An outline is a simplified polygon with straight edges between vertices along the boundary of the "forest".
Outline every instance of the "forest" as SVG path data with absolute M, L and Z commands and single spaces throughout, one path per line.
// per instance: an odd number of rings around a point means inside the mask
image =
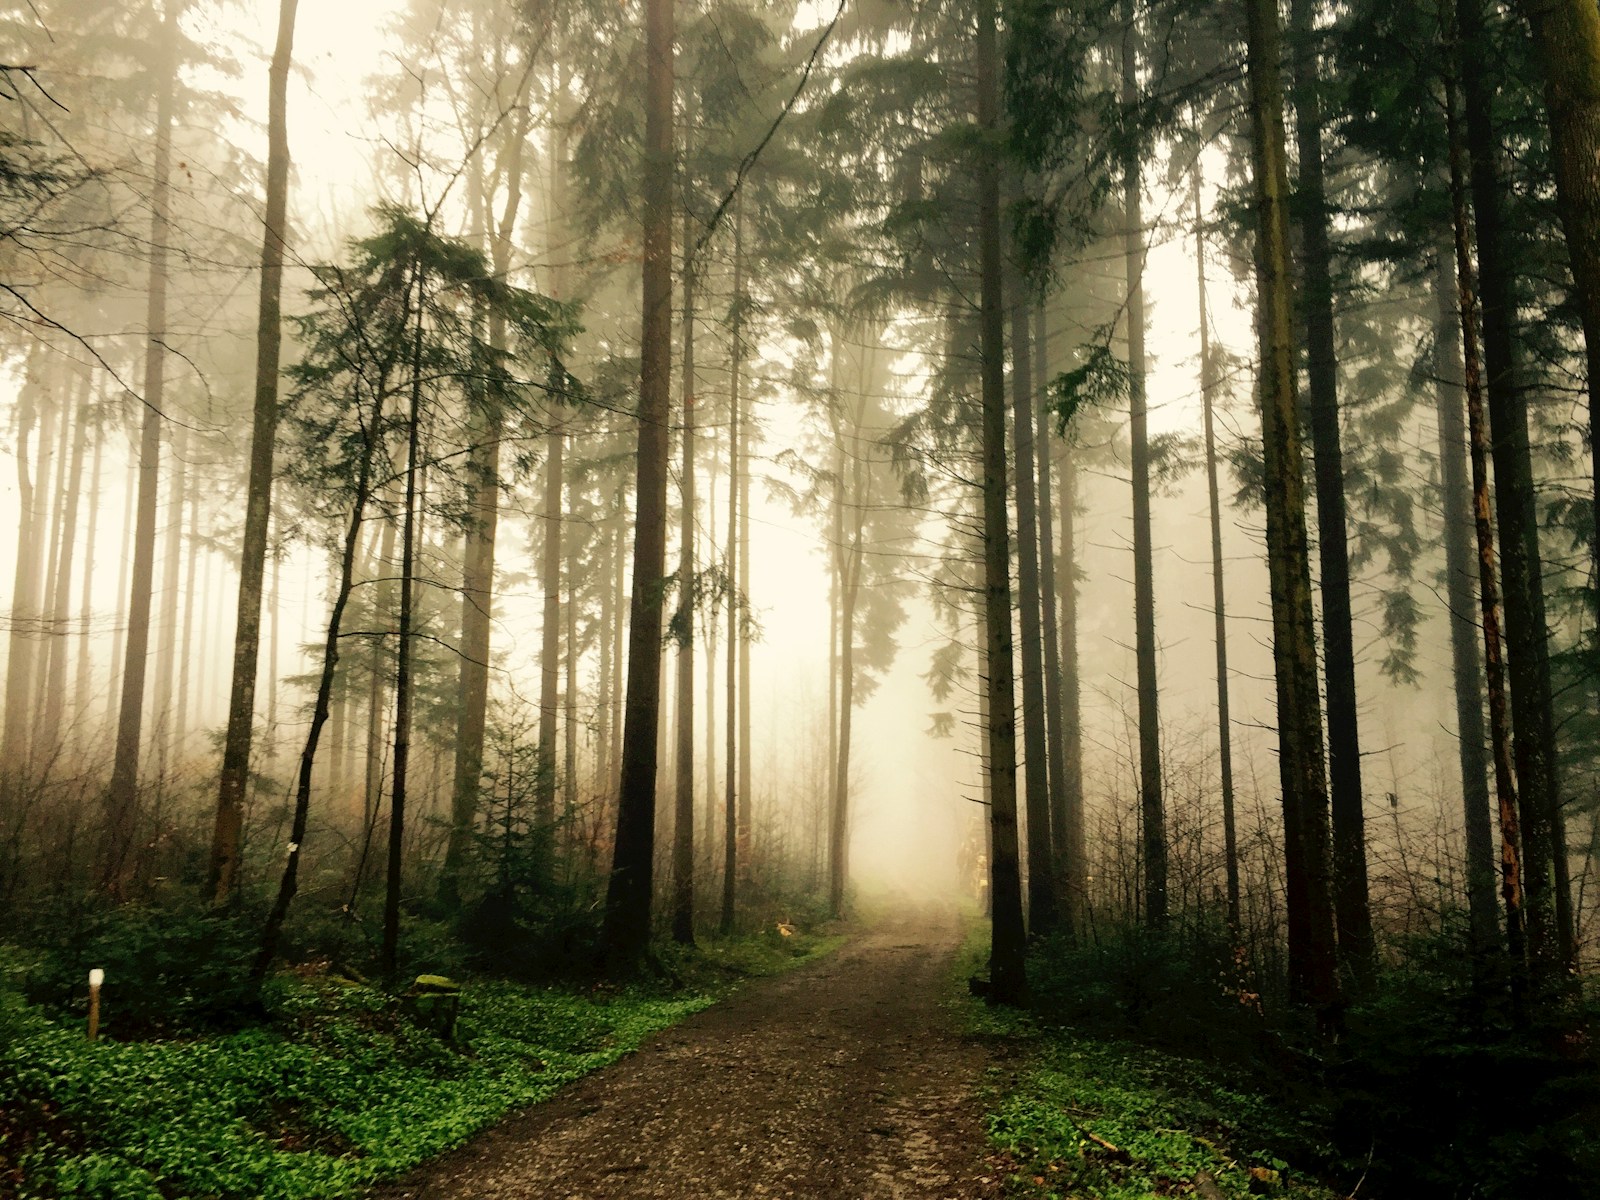
M 1600 7 L 1583 0 L 407 0 L 0 0 L 0 752 L 0 1197 L 673 1196 L 1516 1197 L 1600 1195 L 1600 49 Z

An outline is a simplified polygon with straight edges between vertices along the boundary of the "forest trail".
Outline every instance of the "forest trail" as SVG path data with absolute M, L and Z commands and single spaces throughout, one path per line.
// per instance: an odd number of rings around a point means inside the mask
M 864 931 L 835 953 L 780 977 L 753 982 L 735 996 L 650 1039 L 636 1054 L 573 1084 L 548 1102 L 513 1116 L 468 1144 L 373 1192 L 374 1200 L 482 1200 L 784 1197 L 816 1200 L 980 1200 L 1001 1195 L 1001 1181 L 985 1160 L 979 1089 L 992 1052 L 960 1034 L 944 1001 L 964 927 L 954 912 L 930 909 L 884 921 Z

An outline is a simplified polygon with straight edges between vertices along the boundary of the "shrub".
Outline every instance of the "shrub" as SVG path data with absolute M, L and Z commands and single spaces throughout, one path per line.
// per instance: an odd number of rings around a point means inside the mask
M 1273 1037 L 1266 1019 L 1267 1004 L 1244 952 L 1232 942 L 1222 922 L 1203 921 L 1156 931 L 1140 926 L 1121 927 L 1104 936 L 1075 943 L 1060 934 L 1036 947 L 1029 966 L 1036 1015 L 1043 1021 L 1098 1028 L 1178 1052 L 1233 1063 L 1253 1063 L 1271 1052 Z
M 1556 1001 L 1520 1009 L 1511 1002 L 1507 978 L 1486 978 L 1456 938 L 1436 936 L 1407 942 L 1402 963 L 1383 972 L 1373 992 L 1347 1014 L 1347 1029 L 1330 1082 L 1340 1100 L 1335 1133 L 1350 1152 L 1372 1153 L 1374 1185 L 1418 1195 L 1472 1195 L 1491 1200 L 1519 1200 L 1530 1195 L 1584 1195 L 1600 1172 L 1600 1064 L 1582 1032 L 1595 1024 L 1595 1006 Z
M 82 1011 L 86 1003 L 88 969 L 99 966 L 107 973 L 102 1005 L 102 1027 L 111 1035 L 189 1030 L 231 1022 L 249 1008 L 252 993 L 247 976 L 256 945 L 258 925 L 243 914 L 216 910 L 186 896 L 155 903 L 107 907 L 103 902 L 55 903 L 46 911 L 35 911 L 24 927 L 24 939 L 37 956 L 20 975 L 27 997 L 52 1009 Z

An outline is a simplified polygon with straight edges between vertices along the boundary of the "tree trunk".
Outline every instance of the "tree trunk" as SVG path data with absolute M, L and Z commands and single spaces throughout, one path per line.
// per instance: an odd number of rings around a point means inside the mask
M 683 232 L 684 246 L 682 386 L 682 458 L 680 470 L 680 562 L 678 574 L 679 603 L 675 633 L 677 644 L 676 766 L 673 858 L 674 896 L 672 926 L 674 940 L 685 945 L 694 943 L 694 746 L 695 734 L 694 715 L 696 536 L 695 424 L 696 418 L 696 386 L 694 352 L 695 284 L 690 253 L 692 242 L 690 216 L 685 212 Z
M 1467 406 L 1467 446 L 1471 472 L 1472 519 L 1477 555 L 1479 608 L 1484 642 L 1484 680 L 1487 692 L 1497 807 L 1501 826 L 1500 865 L 1501 893 L 1506 912 L 1507 943 L 1513 963 L 1520 969 L 1527 967 L 1526 923 L 1522 879 L 1521 838 L 1513 761 L 1514 753 L 1502 640 L 1488 469 L 1488 431 L 1485 413 L 1480 353 L 1476 273 L 1471 255 L 1472 241 L 1468 212 L 1467 151 L 1460 126 L 1455 89 L 1447 84 L 1446 99 L 1455 262 L 1455 295 L 1452 304 L 1459 318 L 1463 367 L 1462 384 Z
M 707 623 L 706 634 L 705 693 L 706 697 L 704 758 L 705 762 L 705 795 L 703 815 L 703 839 L 707 878 L 712 878 L 716 861 L 715 837 L 717 808 L 720 799 L 716 774 L 716 695 L 719 599 L 713 602 Z M 706 431 L 711 460 L 707 472 L 709 483 L 706 527 L 707 535 L 706 559 L 708 563 L 716 561 L 715 532 L 718 512 L 716 502 L 718 477 L 713 427 Z
M 380 632 L 370 638 L 367 715 L 368 719 L 364 790 L 366 822 L 369 829 L 375 824 L 381 800 L 384 750 L 387 744 L 385 682 L 387 678 L 385 636 Z M 374 613 L 374 628 L 380 631 L 388 627 L 395 610 L 394 584 L 392 580 L 395 557 L 396 526 L 391 513 L 385 512 L 381 518 L 382 526 L 374 574 L 381 580 L 375 590 Z
M 38 646 L 42 542 L 41 531 L 45 523 L 41 496 L 47 492 L 49 455 L 53 452 L 49 394 L 38 378 L 39 367 L 31 362 L 19 396 L 16 420 L 16 460 L 18 476 L 18 532 L 8 647 L 4 728 L 0 743 L 0 757 L 8 774 L 7 787 L 14 787 L 28 762 Z M 39 429 L 39 458 L 37 478 L 30 472 L 29 439 L 37 422 Z
M 646 0 L 646 158 L 642 188 L 644 253 L 634 561 L 629 632 L 627 696 L 615 847 L 604 924 L 604 942 L 614 968 L 631 969 L 642 960 L 649 942 L 656 799 L 656 743 L 660 695 L 660 655 L 663 621 L 669 443 L 672 300 L 671 291 L 672 208 L 673 0 Z
M 127 613 L 122 601 L 130 594 L 131 548 L 134 526 L 136 487 L 138 473 L 131 460 L 132 446 L 129 447 L 130 461 L 125 464 L 122 511 L 123 517 L 120 538 L 117 544 L 118 573 L 115 595 L 118 599 L 114 611 L 112 652 L 108 665 L 108 680 L 105 727 L 109 738 L 114 732 L 114 725 L 119 715 L 114 704 L 120 695 L 127 623 Z
M 1324 664 L 1327 708 L 1328 766 L 1332 821 L 1335 917 L 1341 960 L 1354 981 L 1366 986 L 1376 968 L 1368 889 L 1344 483 L 1339 415 L 1330 237 L 1324 177 L 1318 58 L 1314 29 L 1315 0 L 1291 0 L 1295 122 L 1299 155 L 1298 209 L 1302 251 L 1302 305 L 1307 343 L 1310 425 L 1316 486 Z
M 546 833 L 554 828 L 556 782 L 558 759 L 556 748 L 560 693 L 562 515 L 565 435 L 559 422 L 548 432 L 544 483 L 543 542 L 540 577 L 543 596 L 539 738 L 540 757 L 536 788 L 535 822 Z
M 274 903 L 264 927 L 261 944 L 250 977 L 258 985 L 274 961 L 282 928 L 297 887 L 299 861 L 307 827 L 314 766 L 321 732 L 328 719 L 334 678 L 339 660 L 343 616 L 352 590 L 356 553 L 371 488 L 372 468 L 382 425 L 386 382 L 380 380 L 374 390 L 373 408 L 359 465 L 353 500 L 342 548 L 340 566 L 324 642 L 319 679 L 309 726 L 299 762 L 294 810 L 284 869 Z M 349 907 L 353 907 L 356 898 L 353 891 Z
M 1061 894 L 1064 924 L 1075 937 L 1080 933 L 1087 908 L 1087 847 L 1082 765 L 1081 693 L 1077 629 L 1078 573 L 1076 548 L 1077 468 L 1070 432 L 1063 440 L 1060 458 L 1060 529 L 1056 575 L 1059 581 L 1059 612 L 1061 663 L 1063 814 L 1056 851 L 1061 867 L 1058 881 Z M 1037 322 L 1044 346 L 1045 313 L 1041 307 Z
M 852 464 L 850 486 L 840 488 L 839 503 L 851 503 L 856 511 L 848 545 L 839 546 L 841 561 L 839 619 L 839 714 L 829 831 L 829 911 L 836 919 L 842 917 L 848 880 L 850 771 L 852 746 L 855 672 L 854 645 L 863 560 L 863 542 L 867 500 L 865 493 L 866 459 L 861 437 L 865 398 L 858 398 L 852 430 L 853 449 L 846 455 Z M 842 452 L 845 443 L 836 423 L 836 432 Z
M 71 637 L 70 623 L 72 566 L 75 548 L 82 482 L 83 463 L 91 418 L 91 385 L 86 373 L 81 382 L 81 396 L 65 483 L 60 542 L 53 587 L 53 602 L 50 617 L 49 652 L 41 714 L 41 729 L 45 737 L 62 741 L 64 728 L 67 667 Z
M 143 393 L 144 406 L 138 462 L 138 492 L 121 697 L 111 779 L 106 793 L 102 866 L 102 882 L 113 896 L 121 896 L 126 884 L 138 801 L 138 784 L 153 587 L 162 414 L 164 402 L 172 137 L 177 71 L 177 23 L 182 0 L 167 0 L 161 38 L 162 74 L 156 109 L 154 158 L 150 202 L 152 208 Z
M 1059 918 L 1054 877 L 1043 671 L 1043 635 L 1040 606 L 1038 518 L 1034 476 L 1035 436 L 1033 407 L 1031 341 L 1027 307 L 1020 283 L 1013 283 L 1010 312 L 1013 363 L 1012 382 L 1012 414 L 1018 530 L 1017 547 L 1020 618 L 1025 810 L 1027 815 L 1028 897 L 1029 930 L 1034 937 L 1045 937 L 1057 927 Z
M 827 760 L 829 775 L 829 854 L 830 902 L 835 876 L 839 879 L 838 894 L 842 907 L 844 869 L 835 870 L 833 830 L 842 786 L 839 776 L 841 726 L 840 722 L 841 668 L 848 636 L 842 620 L 845 557 L 844 508 L 846 455 L 841 422 L 841 363 L 843 356 L 844 323 L 840 321 L 832 328 L 829 358 L 829 416 L 834 445 L 828 564 L 829 577 L 828 716 Z
M 268 552 L 271 557 L 270 585 L 266 601 L 268 617 L 268 656 L 266 721 L 261 755 L 269 762 L 276 758 L 279 729 L 279 692 L 281 652 L 281 583 L 283 548 L 281 542 L 274 546 L 270 540 Z
M 575 539 L 565 539 L 565 576 L 568 583 L 568 603 L 564 606 L 565 642 L 564 664 L 566 677 L 563 692 L 563 752 L 561 778 L 563 800 L 562 825 L 570 827 L 576 812 L 579 780 L 578 765 L 578 709 L 580 688 L 579 677 L 582 656 L 578 633 L 579 602 L 577 596 L 577 582 L 580 571 L 579 549 Z M 566 483 L 568 505 L 576 509 L 580 478 L 568 471 Z
M 1123 156 L 1124 248 L 1130 412 L 1130 459 L 1132 486 L 1132 532 L 1134 567 L 1134 606 L 1140 769 L 1140 802 L 1145 919 L 1154 928 L 1167 922 L 1167 851 L 1160 746 L 1159 695 L 1154 617 L 1153 555 L 1150 504 L 1150 457 L 1147 430 L 1145 324 L 1143 285 L 1142 175 L 1138 146 L 1130 141 Z M 1137 22 L 1134 0 L 1122 0 L 1123 39 L 1121 52 L 1122 102 L 1125 111 L 1133 112 L 1139 101 L 1137 78 Z
M 450 830 L 438 889 L 440 900 L 448 907 L 459 905 L 461 880 L 470 853 L 481 788 L 489 685 L 496 543 L 500 495 L 500 452 L 504 418 L 498 400 L 483 396 L 481 410 L 472 414 L 474 433 L 469 459 L 471 506 L 464 548 L 461 625 L 461 656 L 457 686 L 458 727 L 452 777 Z M 507 191 L 501 218 L 491 243 L 491 269 L 496 280 L 504 281 L 509 271 L 513 235 L 523 193 L 523 150 L 530 120 L 526 82 L 519 97 L 517 116 L 506 150 L 505 180 Z M 496 305 L 487 316 L 488 342 L 497 355 L 506 349 L 505 318 Z
M 1050 432 L 1047 424 L 1037 429 L 1033 462 L 1037 475 L 1037 500 L 1039 592 L 1044 662 L 1045 741 L 1048 772 L 1048 809 L 1050 838 L 1047 851 L 1051 864 L 1052 887 L 1057 923 L 1071 908 L 1063 894 L 1063 854 L 1065 839 L 1067 781 L 1064 766 L 1060 635 L 1058 617 L 1050 443 Z M 1041 306 L 1033 305 L 1036 318 L 1032 349 L 1033 383 L 1029 396 L 1030 422 L 1038 426 L 1046 372 L 1046 346 Z
M 612 687 L 611 674 L 612 645 L 621 599 L 610 585 L 611 567 L 617 539 L 613 520 L 608 519 L 600 526 L 597 565 L 600 576 L 597 589 L 600 595 L 600 622 L 598 655 L 596 718 L 596 766 L 595 791 L 602 795 L 609 786 L 611 765 L 613 753 L 610 712 Z
M 626 593 L 627 546 L 625 536 L 629 514 L 627 496 L 625 490 L 619 492 L 617 499 L 615 546 L 612 560 L 613 582 L 612 589 L 617 606 L 613 627 L 612 668 L 612 683 L 610 701 L 610 726 L 613 732 L 612 761 L 608 790 L 611 795 L 619 797 L 621 785 L 621 750 L 620 741 L 624 727 L 625 673 L 626 668 L 625 641 L 629 627 L 629 611 L 624 605 Z
M 1519 0 L 1518 6 L 1530 23 L 1543 72 L 1556 179 L 1558 207 L 1568 249 L 1586 346 L 1589 405 L 1589 431 L 1592 456 L 1600 462 L 1600 374 L 1600 9 L 1588 0 Z M 1592 465 L 1592 554 L 1600 558 L 1600 468 Z
M 1199 166 L 1197 162 L 1193 183 L 1197 269 L 1201 383 L 1213 581 L 1213 607 L 1218 707 L 1219 758 L 1229 928 L 1236 933 L 1242 928 L 1240 885 L 1234 799 L 1226 626 L 1225 584 L 1221 531 L 1221 513 L 1214 422 L 1214 399 L 1218 383 L 1216 365 L 1212 355 L 1207 299 L 1205 246 L 1201 210 Z
M 738 818 L 738 740 L 738 670 L 742 612 L 738 597 L 732 590 L 738 574 L 741 546 L 739 530 L 741 451 L 741 407 L 742 329 L 740 303 L 742 287 L 742 205 L 736 201 L 731 362 L 730 369 L 729 478 L 729 505 L 727 543 L 728 631 L 725 720 L 726 754 L 724 766 L 724 867 L 720 930 L 724 936 L 731 934 L 735 928 L 738 872 L 744 852 Z
M 58 405 L 58 424 L 51 459 L 54 463 L 54 476 L 40 492 L 45 499 L 48 516 L 45 528 L 45 564 L 41 578 L 44 589 L 34 636 L 37 640 L 35 690 L 30 700 L 33 727 L 30 742 L 34 752 L 45 751 L 41 759 L 47 762 L 54 757 L 59 730 L 52 729 L 47 733 L 42 717 L 56 635 L 55 617 L 59 600 L 57 587 L 64 518 L 67 505 L 67 482 L 74 424 L 74 395 L 77 389 L 75 380 L 63 385 Z
M 985 621 L 988 658 L 989 719 L 986 734 L 986 763 L 991 785 L 990 823 L 992 828 L 990 998 L 999 1003 L 1021 1005 L 1027 998 L 1025 959 L 1026 933 L 1021 894 L 1016 787 L 1015 706 L 1012 671 L 1010 555 L 1007 502 L 1005 359 L 999 165 L 993 144 L 983 148 L 978 166 L 981 370 Z M 991 142 L 998 139 L 999 103 L 996 21 L 993 0 L 982 0 L 977 15 L 977 124 Z
M 177 660 L 176 696 L 173 723 L 173 743 L 176 757 L 181 764 L 188 733 L 189 709 L 191 690 L 195 616 L 199 598 L 197 592 L 197 570 L 202 551 L 199 542 L 199 489 L 192 486 L 189 490 L 188 550 L 185 559 L 184 611 Z
M 1449 250 L 1439 255 L 1436 270 L 1435 342 L 1438 362 L 1436 389 L 1439 432 L 1440 480 L 1452 653 L 1452 673 L 1457 722 L 1458 761 L 1461 775 L 1466 858 L 1466 887 L 1473 948 L 1481 955 L 1493 950 L 1499 935 L 1495 896 L 1495 868 L 1488 785 L 1487 736 L 1483 708 L 1483 668 L 1473 611 L 1475 603 L 1475 573 L 1473 493 L 1467 475 L 1468 440 L 1464 417 L 1463 353 L 1455 263 Z
M 987 658 L 987 634 L 978 641 L 976 659 L 978 685 L 978 728 L 986 739 L 989 724 L 989 700 Z M 989 817 L 993 801 L 991 780 L 987 769 L 980 769 L 984 841 L 984 861 L 991 875 L 994 852 L 993 843 L 993 824 Z M 993 892 L 991 879 L 986 878 L 983 896 L 983 916 L 993 920 Z M 981 538 L 978 557 L 982 560 Z M 985 615 L 981 612 L 975 615 L 981 618 Z
M 88 492 L 88 518 L 85 540 L 84 562 L 79 611 L 78 653 L 74 688 L 75 720 L 81 724 L 83 737 L 88 735 L 88 714 L 93 703 L 91 632 L 93 623 L 94 569 L 96 559 L 103 453 L 106 433 L 95 416 L 94 445 Z
M 355 827 L 359 822 L 359 809 L 354 804 L 345 809 L 353 794 L 351 783 L 350 738 L 351 682 L 347 670 L 343 679 L 338 681 L 330 715 L 330 729 L 329 794 L 334 803 L 331 816 L 343 825 L 347 816 L 351 818 L 350 827 Z
M 175 731 L 173 726 L 179 626 L 180 576 L 183 565 L 183 519 L 188 489 L 188 430 L 180 425 L 171 438 L 173 465 L 168 478 L 167 519 L 162 557 L 156 676 L 154 684 L 156 777 L 159 794 L 169 788 L 169 759 Z
M 261 278 L 258 309 L 257 352 L 251 446 L 229 704 L 208 874 L 208 890 L 215 904 L 228 901 L 237 886 L 243 803 L 249 776 L 260 641 L 262 595 L 268 542 L 281 342 L 280 304 L 287 223 L 287 197 L 290 160 L 287 136 L 287 89 L 298 0 L 280 0 L 277 39 L 269 72 L 269 146 Z
M 751 401 L 741 397 L 740 402 L 747 405 L 741 423 L 740 467 L 735 477 L 738 488 L 739 543 L 737 584 L 742 606 L 737 638 L 730 644 L 739 661 L 738 714 L 739 730 L 738 741 L 740 866 L 746 880 L 751 878 L 755 863 L 753 848 L 753 813 L 754 809 L 751 658 L 752 638 L 747 624 L 751 594 L 750 516 L 751 448 L 755 426 Z M 736 285 L 736 303 L 741 303 L 742 290 Z M 742 238 L 736 238 L 736 254 L 742 245 Z M 742 227 L 742 213 L 736 213 L 736 219 Z M 742 280 L 742 264 L 737 276 Z M 738 319 L 742 329 L 742 311 Z
M 1248 60 L 1257 236 L 1256 253 L 1267 546 L 1271 591 L 1285 849 L 1291 997 L 1331 1019 L 1340 998 L 1331 894 L 1328 808 L 1304 503 L 1304 479 L 1296 390 L 1287 204 L 1288 190 L 1280 63 L 1280 28 L 1275 0 L 1247 0 Z
M 400 894 L 402 889 L 403 843 L 408 793 L 413 702 L 413 668 L 414 582 L 419 544 L 418 481 L 420 470 L 420 429 L 422 417 L 423 328 L 426 299 L 426 278 L 419 264 L 413 285 L 416 306 L 410 367 L 410 402 L 407 417 L 407 444 L 401 542 L 401 564 L 395 683 L 395 714 L 386 882 L 380 962 L 384 977 L 391 982 L 397 979 Z
M 1517 318 L 1504 223 L 1504 192 L 1499 165 L 1501 151 L 1493 117 L 1494 82 L 1486 76 L 1486 64 L 1497 61 L 1484 26 L 1483 0 L 1457 0 L 1472 201 L 1476 219 L 1486 398 L 1490 420 L 1508 652 L 1513 742 L 1523 844 L 1523 886 L 1530 961 L 1537 982 L 1553 982 L 1574 956 L 1569 907 L 1557 874 L 1557 825 L 1560 815 L 1550 671 L 1535 488 L 1532 470 L 1526 396 L 1518 381 L 1514 331 Z

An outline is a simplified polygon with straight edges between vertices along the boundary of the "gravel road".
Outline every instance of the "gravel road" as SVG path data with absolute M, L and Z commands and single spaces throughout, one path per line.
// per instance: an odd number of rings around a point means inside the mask
M 876 925 L 825 958 L 779 977 L 754 982 L 727 1000 L 650 1039 L 637 1053 L 573 1084 L 548 1102 L 514 1115 L 467 1145 L 372 1193 L 375 1200 L 533 1200 L 618 1200 L 774 1197 L 828 1200 L 983 1200 L 1002 1194 L 996 1165 L 986 1160 L 978 1091 L 992 1052 L 957 1032 L 944 1003 L 962 928 L 954 913 L 926 912 Z

